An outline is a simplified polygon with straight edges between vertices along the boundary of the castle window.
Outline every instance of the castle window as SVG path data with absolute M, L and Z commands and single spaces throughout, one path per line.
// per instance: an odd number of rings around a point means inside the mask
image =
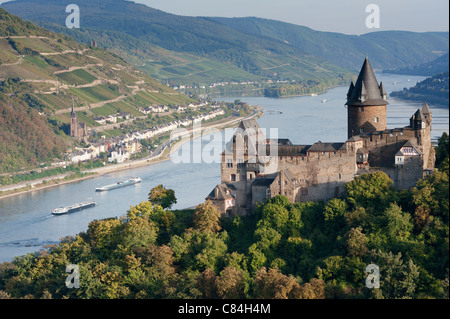
M 249 174 L 249 178 L 250 180 L 253 179 L 253 174 Z
M 231 181 L 236 181 L 236 174 L 231 174 Z
M 379 122 L 379 118 L 377 117 L 375 117 L 374 120 L 375 123 L 378 123 Z
M 342 179 L 342 175 L 343 174 L 339 173 L 339 179 Z
M 363 112 L 364 112 L 364 108 L 362 107 L 360 107 L 360 111 Z
M 360 133 L 364 133 L 364 129 L 362 128 L 360 128 Z

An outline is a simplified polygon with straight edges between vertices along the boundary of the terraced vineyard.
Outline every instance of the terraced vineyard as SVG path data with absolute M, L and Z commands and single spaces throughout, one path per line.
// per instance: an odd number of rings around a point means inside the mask
M 93 48 L 76 42 L 69 37 L 53 34 L 49 37 L 46 30 L 40 35 L 18 35 L 14 33 L 9 36 L 5 35 L 0 38 L 0 83 L 9 79 L 15 79 L 16 85 L 5 92 L 27 94 L 27 98 L 32 100 L 40 112 L 61 125 L 68 124 L 70 120 L 70 112 L 73 99 L 78 118 L 92 128 L 99 126 L 95 121 L 93 117 L 114 115 L 120 112 L 127 112 L 136 117 L 144 116 L 138 109 L 156 104 L 176 105 L 190 103 L 191 99 L 161 84 L 143 72 L 129 65 L 121 57 L 102 49 Z

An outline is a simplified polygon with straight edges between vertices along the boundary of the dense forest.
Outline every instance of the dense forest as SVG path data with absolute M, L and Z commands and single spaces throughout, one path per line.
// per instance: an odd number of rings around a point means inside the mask
M 447 72 L 445 73 L 441 73 L 431 77 L 429 77 L 422 81 L 418 83 L 413 87 L 407 89 L 405 88 L 401 91 L 392 92 L 389 96 L 400 98 L 405 100 L 422 101 L 426 101 L 431 104 L 435 104 L 449 107 L 449 73 Z
M 447 52 L 441 56 L 429 62 L 424 63 L 417 65 L 389 70 L 383 70 L 383 73 L 397 74 L 412 75 L 433 76 L 442 73 L 448 72 L 449 68 L 449 53 Z
M 443 134 L 436 151 L 439 169 L 409 190 L 396 190 L 388 176 L 381 172 L 362 175 L 346 185 L 346 196 L 323 202 L 290 203 L 285 196 L 276 196 L 257 208 L 252 215 L 221 218 L 218 210 L 208 201 L 197 206 L 195 210 L 169 210 L 176 200 L 175 192 L 160 185 L 150 191 L 148 200 L 130 208 L 123 217 L 92 221 L 85 232 L 64 239 L 57 245 L 16 258 L 0 265 L 0 298 L 215 298 L 318 299 L 333 298 L 448 298 L 449 236 L 449 180 L 448 135 Z M 65 271 L 68 263 L 79 266 L 79 288 L 71 289 L 66 287 L 65 280 L 68 275 Z M 380 287 L 371 289 L 366 286 L 366 267 L 372 263 L 379 267 Z
M 0 169 L 0 173 L 18 170 L 44 162 L 48 162 L 63 156 L 69 144 L 60 135 L 56 134 L 52 127 L 48 122 L 46 117 L 39 114 L 38 110 L 26 103 L 26 97 L 22 94 L 18 94 L 22 97 L 2 93 L 1 89 L 13 86 L 15 81 L 0 82 Z

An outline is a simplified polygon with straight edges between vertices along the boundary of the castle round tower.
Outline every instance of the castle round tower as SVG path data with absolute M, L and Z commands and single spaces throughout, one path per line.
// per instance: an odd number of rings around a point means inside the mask
M 389 103 L 387 101 L 387 94 L 382 83 L 378 84 L 377 80 L 367 57 L 366 57 L 356 82 L 355 84 L 351 83 L 347 96 L 347 101 L 346 105 L 348 110 L 348 137 L 370 133 L 377 131 L 382 131 L 386 129 L 386 107 Z

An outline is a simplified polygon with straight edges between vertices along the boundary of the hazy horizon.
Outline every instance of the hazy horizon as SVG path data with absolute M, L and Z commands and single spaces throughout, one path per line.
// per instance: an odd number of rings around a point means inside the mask
M 309 1 L 281 0 L 276 1 L 266 0 L 230 0 L 226 2 L 211 0 L 129 0 L 170 13 L 187 16 L 228 17 L 256 17 L 276 20 L 308 27 L 320 31 L 336 32 L 347 34 L 362 34 L 377 31 L 389 31 L 394 30 L 401 31 L 424 32 L 440 31 L 449 32 L 449 2 L 445 0 L 431 0 L 426 2 L 419 0 L 398 0 L 394 1 L 382 0 L 373 1 L 349 0 L 340 1 L 330 0 Z M 366 13 L 366 6 L 373 3 L 380 7 L 380 28 L 368 29 L 365 24 L 366 18 L 371 13 Z
M 308 27 L 315 30 L 357 35 L 377 31 L 389 31 L 393 30 L 400 31 L 425 32 L 449 32 L 449 2 L 445 0 L 430 0 L 426 2 L 419 0 L 398 0 L 394 1 L 382 0 L 375 1 L 347 0 L 342 1 L 328 0 L 320 0 L 315 2 L 290 0 L 279 0 L 275 2 L 270 0 L 229 0 L 225 2 L 214 0 L 126 0 L 144 4 L 153 8 L 177 15 L 190 16 L 219 17 L 256 17 L 281 21 Z M 372 3 L 377 5 L 380 10 L 380 28 L 369 29 L 365 24 L 366 18 L 371 14 L 366 12 L 366 7 Z M 10 1 L 0 0 L 0 4 Z M 76 4 L 76 0 L 72 0 L 72 3 Z

